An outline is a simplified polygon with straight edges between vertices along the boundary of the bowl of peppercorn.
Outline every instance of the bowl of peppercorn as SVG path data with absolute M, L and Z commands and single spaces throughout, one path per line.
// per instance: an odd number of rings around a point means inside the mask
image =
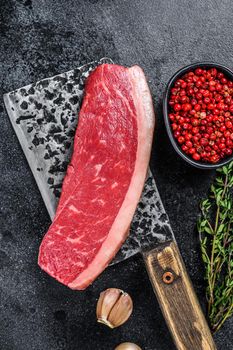
M 233 72 L 228 68 L 220 64 L 209 62 L 201 62 L 189 65 L 181 69 L 174 74 L 167 85 L 163 102 L 163 111 L 165 123 L 168 135 L 174 148 L 179 155 L 190 164 L 198 168 L 209 169 L 217 168 L 224 165 L 233 160 Z

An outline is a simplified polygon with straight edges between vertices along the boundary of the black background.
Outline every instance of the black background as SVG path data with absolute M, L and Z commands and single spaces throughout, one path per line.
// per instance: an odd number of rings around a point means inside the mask
M 0 157 L 0 350 L 82 350 L 87 349 L 112 350 L 121 341 L 135 341 L 145 350 L 166 350 L 175 349 L 151 288 L 140 255 L 114 267 L 109 267 L 93 285 L 84 292 L 75 292 L 61 285 L 40 270 L 37 264 L 38 247 L 50 221 L 41 197 L 27 163 L 3 107 L 2 94 L 27 84 L 79 66 L 87 62 L 106 56 L 123 65 L 139 64 L 145 69 L 153 95 L 157 117 L 157 125 L 151 165 L 164 204 L 169 216 L 187 267 L 204 310 L 205 306 L 203 273 L 197 233 L 195 229 L 200 199 L 205 196 L 215 172 L 193 169 L 179 158 L 173 150 L 166 135 L 161 109 L 161 102 L 166 83 L 176 70 L 189 63 L 204 60 L 212 60 L 232 67 L 232 26 L 233 4 L 231 0 L 211 1 L 137 0 L 133 1 L 113 0 L 17 0 L 0 0 Z M 95 307 L 99 292 L 108 287 L 120 287 L 132 295 L 135 305 L 133 315 L 123 327 L 112 331 L 95 322 Z M 215 337 L 219 350 L 233 350 L 233 319 L 230 319 Z

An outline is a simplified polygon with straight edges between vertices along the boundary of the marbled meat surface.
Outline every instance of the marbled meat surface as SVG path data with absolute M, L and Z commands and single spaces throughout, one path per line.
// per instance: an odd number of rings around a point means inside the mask
M 110 64 L 103 64 L 94 70 L 87 80 L 85 96 L 79 116 L 79 121 L 75 137 L 73 155 L 63 185 L 61 196 L 55 218 L 41 244 L 39 258 L 39 266 L 62 283 L 74 289 L 83 289 L 93 281 L 115 255 L 126 238 L 128 230 L 144 185 L 149 159 L 153 133 L 154 119 L 152 103 L 150 93 L 142 70 L 136 66 L 129 69 L 121 66 Z

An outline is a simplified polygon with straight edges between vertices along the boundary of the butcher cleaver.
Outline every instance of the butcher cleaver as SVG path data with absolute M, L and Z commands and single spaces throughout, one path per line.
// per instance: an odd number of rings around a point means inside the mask
M 77 113 L 81 104 L 85 80 L 91 70 L 104 62 L 112 62 L 109 58 L 104 58 L 99 61 L 93 62 L 65 73 L 59 74 L 51 78 L 47 78 L 4 95 L 4 101 L 9 116 L 37 183 L 51 218 L 54 216 L 61 189 L 62 183 L 72 151 L 73 138 L 77 121 Z M 139 252 L 142 252 L 149 276 L 163 313 L 178 349 L 183 350 L 208 350 L 216 349 L 206 322 L 186 271 L 180 254 L 167 216 L 162 204 L 153 176 L 149 170 L 148 175 L 143 192 L 131 225 L 129 237 L 114 260 L 113 264 L 120 262 Z

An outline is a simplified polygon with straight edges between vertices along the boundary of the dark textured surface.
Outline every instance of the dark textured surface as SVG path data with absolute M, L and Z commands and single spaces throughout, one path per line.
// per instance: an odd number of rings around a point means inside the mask
M 203 306 L 205 305 L 203 275 L 200 259 L 199 245 L 195 228 L 199 200 L 205 194 L 214 173 L 193 169 L 183 162 L 174 152 L 166 136 L 161 111 L 161 99 L 166 83 L 175 70 L 191 62 L 207 59 L 214 60 L 232 67 L 232 18 L 233 4 L 231 0 L 215 1 L 171 1 L 137 0 L 133 1 L 61 0 L 54 1 L 44 0 L 0 0 L 0 70 L 1 76 L 0 95 L 23 85 L 74 67 L 100 57 L 109 56 L 119 63 L 129 65 L 137 63 L 143 67 L 148 77 L 156 104 L 158 123 L 152 160 L 152 166 L 163 201 L 171 220 L 183 257 Z M 146 275 L 141 258 L 137 257 L 116 266 L 108 268 L 98 280 L 87 291 L 79 293 L 67 289 L 39 270 L 36 263 L 39 244 L 44 233 L 49 225 L 49 218 L 34 180 L 3 107 L 2 96 L 0 102 L 1 125 L 0 168 L 0 221 L 0 350 L 81 350 L 88 349 L 109 350 L 122 341 L 135 341 L 145 350 L 166 350 L 174 348 Z M 124 327 L 111 331 L 95 323 L 95 304 L 100 290 L 112 286 L 122 288 L 131 293 L 135 304 L 133 315 Z M 233 350 L 233 321 L 231 318 L 215 338 L 219 350 Z

